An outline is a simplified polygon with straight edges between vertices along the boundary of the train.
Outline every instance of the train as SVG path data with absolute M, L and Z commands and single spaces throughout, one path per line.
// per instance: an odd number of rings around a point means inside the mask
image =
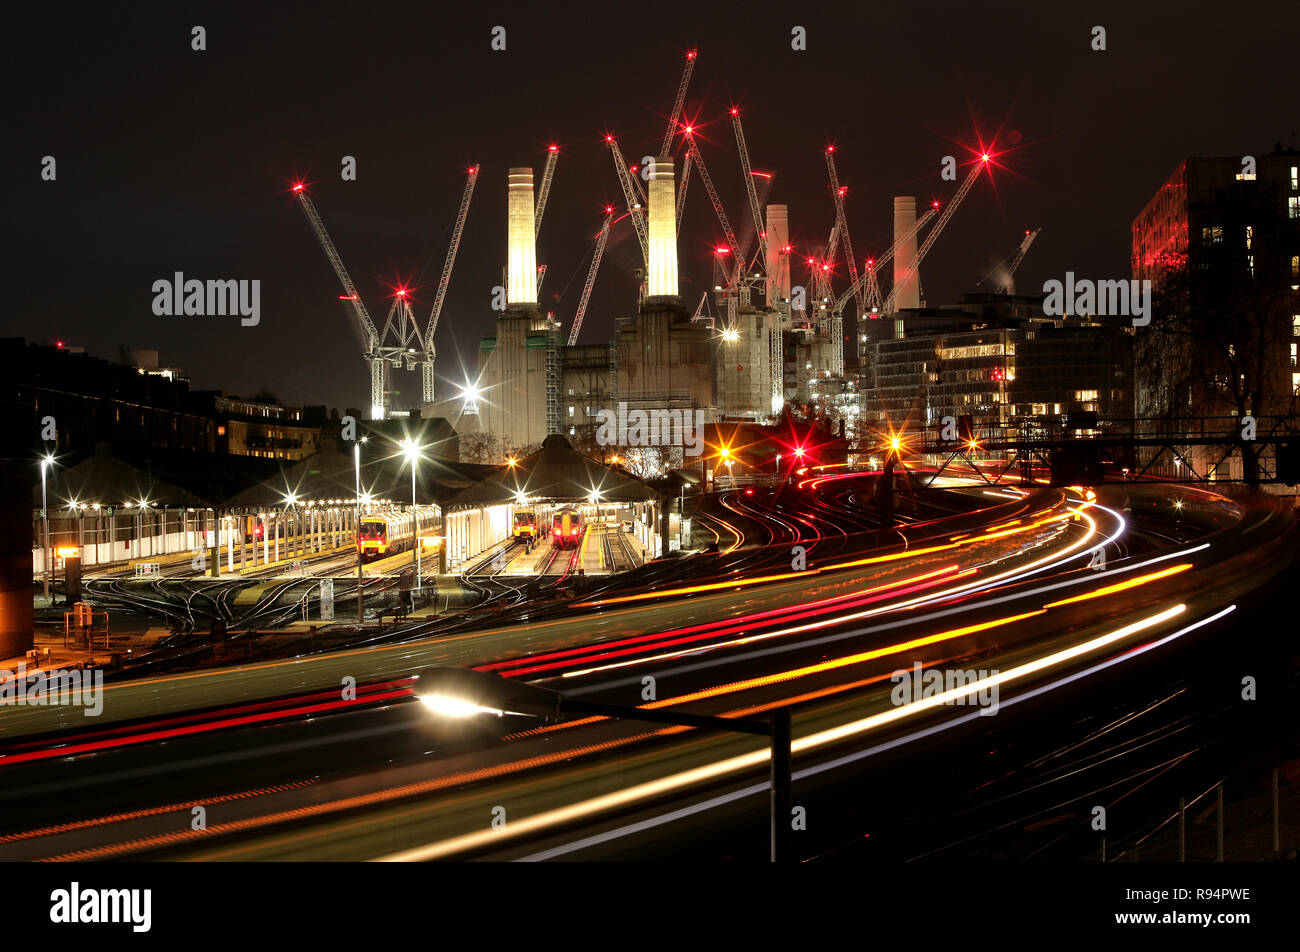
M 362 561 L 371 561 L 391 555 L 404 550 L 412 545 L 413 537 L 412 529 L 413 521 L 409 514 L 362 515 L 359 524 L 356 543 Z
M 581 513 L 572 508 L 563 508 L 554 514 L 552 522 L 552 531 L 553 543 L 557 549 L 566 549 L 575 548 L 581 541 L 585 528 Z
M 539 517 L 538 512 L 532 508 L 522 508 L 514 510 L 512 535 L 516 539 L 530 538 L 536 541 L 545 529 L 544 523 Z
M 244 517 L 245 525 L 245 542 L 250 544 L 260 542 L 263 540 L 265 529 L 262 517 L 259 515 L 251 515 Z

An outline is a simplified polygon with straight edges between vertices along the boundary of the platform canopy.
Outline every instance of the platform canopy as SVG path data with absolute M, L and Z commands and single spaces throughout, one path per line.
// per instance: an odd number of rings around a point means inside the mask
M 651 501 L 658 498 L 656 491 L 624 472 L 575 451 L 562 435 L 551 435 L 543 442 L 541 450 L 510 465 L 495 466 L 492 472 L 449 500 L 448 506 L 454 508 L 479 507 L 534 499 L 567 503 L 588 503 L 595 499 L 602 503 Z
M 55 516 L 62 509 L 77 505 L 123 508 L 144 505 L 156 508 L 199 507 L 207 504 L 193 493 L 157 478 L 149 471 L 133 465 L 112 455 L 111 444 L 98 443 L 92 456 L 68 468 L 55 464 L 47 470 L 47 490 L 50 512 Z M 41 493 L 38 467 L 33 493 L 33 507 L 40 507 Z
M 318 452 L 285 468 L 258 484 L 231 497 L 223 505 L 228 508 L 263 509 L 279 508 L 289 504 L 353 503 L 356 497 L 355 457 L 352 444 L 324 438 Z M 405 506 L 411 503 L 411 465 L 398 447 L 377 442 L 362 443 L 360 480 L 363 497 Z M 421 507 L 433 503 L 446 504 L 447 500 L 495 468 L 423 455 L 416 465 L 416 498 Z

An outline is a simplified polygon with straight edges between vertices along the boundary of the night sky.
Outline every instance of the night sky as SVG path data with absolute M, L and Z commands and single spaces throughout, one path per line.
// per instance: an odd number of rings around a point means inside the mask
M 701 148 L 735 227 L 749 219 L 727 108 L 740 105 L 754 168 L 776 172 L 768 201 L 788 203 L 797 252 L 825 242 L 834 215 L 821 151 L 834 141 L 858 258 L 888 247 L 894 194 L 915 194 L 921 206 L 956 190 L 938 176 L 944 154 L 966 163 L 982 141 L 999 156 L 993 180 L 978 183 L 921 268 L 928 304 L 951 303 L 1013 249 L 1027 228 L 1043 229 L 1016 278 L 1024 293 L 1069 270 L 1094 279 L 1128 276 L 1129 223 L 1185 155 L 1263 155 L 1277 142 L 1295 146 L 1300 108 L 1295 62 L 1300 6 L 1292 0 L 1246 4 L 866 3 L 411 4 L 384 8 L 370 3 L 115 5 L 73 12 L 47 5 L 8 23 L 3 183 L 8 300 L 0 315 L 0 335 L 64 341 L 114 359 L 120 345 L 152 349 L 191 374 L 195 386 L 247 395 L 267 387 L 285 403 L 360 407 L 368 402 L 366 368 L 336 280 L 288 188 L 299 175 L 309 181 L 318 208 L 376 322 L 387 312 L 389 288 L 410 280 L 426 322 L 469 163 L 483 166 L 437 336 L 440 398 L 474 361 L 478 338 L 492 329 L 491 292 L 504 262 L 507 167 L 533 164 L 539 178 L 548 142 L 563 148 L 537 252 L 548 268 L 541 305 L 572 321 L 604 203 L 623 204 L 603 134 L 614 132 L 629 162 L 657 149 L 688 48 L 700 48 L 686 113 L 702 125 Z M 237 317 L 156 317 L 151 283 L 176 271 L 197 278 L 260 279 L 261 325 L 241 328 Z M 606 342 L 616 317 L 634 313 L 639 251 L 626 220 L 612 238 L 583 330 L 582 342 Z M 722 236 L 698 175 L 692 181 L 680 247 L 684 302 L 693 310 L 711 275 L 709 250 Z M 419 398 L 419 374 L 399 372 L 399 407 Z M 339 179 L 343 155 L 357 157 L 357 182 Z M 494 25 L 507 28 L 507 52 L 489 49 Z M 207 51 L 191 51 L 191 27 L 207 28 Z M 1107 52 L 1089 48 L 1094 25 L 1107 28 Z M 790 50 L 794 25 L 807 27 L 807 51 Z M 57 159 L 56 182 L 39 177 L 45 154 Z

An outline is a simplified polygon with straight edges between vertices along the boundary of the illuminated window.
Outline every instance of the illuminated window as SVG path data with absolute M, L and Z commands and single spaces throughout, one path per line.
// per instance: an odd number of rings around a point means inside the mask
M 1300 167 L 1292 166 L 1290 169 L 1291 187 L 1293 190 L 1300 189 Z
M 572 404 L 568 408 L 568 416 L 571 418 L 575 416 L 575 408 Z
M 1291 274 L 1294 279 L 1300 277 L 1300 254 L 1291 258 Z
M 1202 229 L 1202 241 L 1206 244 L 1214 244 L 1221 243 L 1223 239 L 1223 230 L 1222 226 L 1204 226 Z
M 1292 319 L 1293 336 L 1300 336 L 1300 314 L 1293 314 Z
M 1288 198 L 1288 217 L 1294 219 L 1300 217 L 1300 197 L 1293 196 Z
M 1254 277 L 1254 258 L 1253 254 L 1251 255 L 1247 255 L 1247 264 L 1249 273 L 1251 277 Z
M 1097 401 L 1098 397 L 1098 390 L 1081 390 L 1074 393 L 1074 399 L 1079 402 Z
M 1252 250 L 1253 236 L 1253 226 L 1247 225 L 1246 228 L 1246 250 Z
M 1237 173 L 1235 177 L 1236 181 L 1254 181 L 1257 177 L 1256 173 L 1250 172 L 1252 173 Z

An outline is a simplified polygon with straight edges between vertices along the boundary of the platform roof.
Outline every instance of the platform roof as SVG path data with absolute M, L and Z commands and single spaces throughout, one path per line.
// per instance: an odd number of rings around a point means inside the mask
M 351 503 L 355 498 L 356 477 L 353 445 L 325 439 L 318 453 L 290 465 L 256 485 L 231 497 L 223 505 L 234 508 L 274 508 L 284 506 L 291 493 L 295 501 L 304 503 L 335 499 Z M 373 443 L 362 444 L 361 489 L 375 500 L 387 499 L 403 506 L 411 503 L 411 466 L 397 448 Z M 419 460 L 416 472 L 416 499 L 422 506 L 435 502 L 443 504 L 496 467 L 453 461 L 435 457 L 424 457 Z
M 135 507 L 142 501 L 154 507 L 197 507 L 206 505 L 197 495 L 154 476 L 151 471 L 131 464 L 112 455 L 110 443 L 96 444 L 95 453 L 79 463 L 65 468 L 57 463 L 47 471 L 47 492 L 50 511 L 52 515 L 74 503 L 122 508 L 129 502 Z M 41 506 L 41 490 L 38 476 L 33 489 L 33 506 Z
M 658 497 L 656 491 L 623 471 L 575 451 L 563 436 L 551 435 L 544 441 L 541 450 L 510 465 L 492 467 L 491 472 L 447 501 L 447 505 L 454 508 L 480 507 L 517 501 L 521 496 L 559 502 L 586 503 L 597 493 L 600 502 L 632 502 L 653 500 Z

